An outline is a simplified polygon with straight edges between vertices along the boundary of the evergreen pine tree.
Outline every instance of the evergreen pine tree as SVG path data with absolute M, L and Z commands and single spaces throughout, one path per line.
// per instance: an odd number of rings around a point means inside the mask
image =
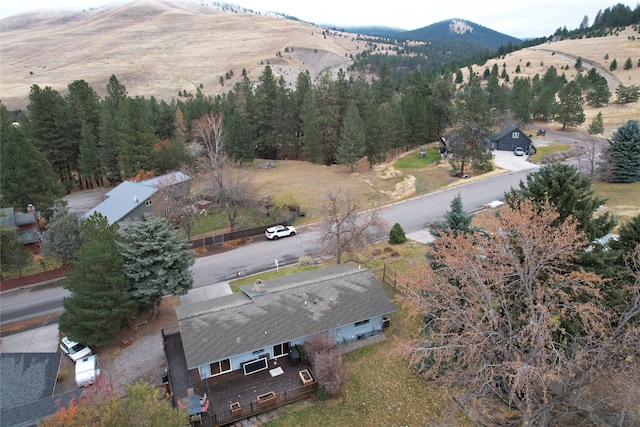
M 86 181 L 88 181 L 94 178 L 99 182 L 101 177 L 99 153 L 97 149 L 96 138 L 94 134 L 90 129 L 86 122 L 82 121 L 81 132 L 79 147 L 79 171 Z
M 403 229 L 399 223 L 395 223 L 390 232 L 389 241 L 390 244 L 400 244 L 405 243 L 407 239 L 405 233 Z
M 458 69 L 456 73 L 455 82 L 457 84 L 459 84 L 463 82 L 464 80 L 462 72 Z
M 616 88 L 616 93 L 619 103 L 623 103 L 636 102 L 640 99 L 640 86 L 634 85 L 626 86 L 621 84 Z
M 254 143 L 257 156 L 261 158 L 275 159 L 277 152 L 277 131 L 276 127 L 279 119 L 278 93 L 279 93 L 277 81 L 270 66 L 266 66 L 259 78 L 260 84 L 256 87 L 254 101 L 255 110 L 253 112 L 255 123 L 255 128 L 253 133 L 255 137 Z
M 604 124 L 603 117 L 601 112 L 599 112 L 590 125 L 588 129 L 588 133 L 593 135 L 594 134 L 602 134 L 604 131 Z
M 50 208 L 53 204 L 55 199 L 63 193 L 57 182 L 57 177 L 45 155 L 26 139 L 20 126 L 14 126 L 10 120 L 9 113 L 4 105 L 0 104 L 0 168 L 1 198 L 2 206 L 27 207 L 29 203 L 34 205 L 37 211 L 43 211 Z
M 611 72 L 617 69 L 617 60 L 614 58 L 611 63 L 609 68 Z
M 124 260 L 124 273 L 129 282 L 132 296 L 136 300 L 139 312 L 151 308 L 156 315 L 164 292 L 176 295 L 184 295 L 190 290 L 193 284 L 190 268 L 194 264 L 193 256 L 189 250 L 190 246 L 188 242 L 179 238 L 169 227 L 165 220 L 153 216 L 145 221 L 131 223 L 122 231 L 118 244 Z
M 56 202 L 51 219 L 46 230 L 43 234 L 43 240 L 42 255 L 49 256 L 59 259 L 65 266 L 75 259 L 78 251 L 82 243 L 81 230 L 80 225 L 82 220 L 76 212 L 70 212 L 66 205 L 61 202 Z
M 352 174 L 354 170 L 354 164 L 363 156 L 365 149 L 366 137 L 364 129 L 364 125 L 355 102 L 350 101 L 345 117 L 340 139 L 340 144 L 338 147 L 337 159 L 342 164 L 349 164 Z
M 505 194 L 506 202 L 513 208 L 517 207 L 523 200 L 530 199 L 540 208 L 547 200 L 559 215 L 555 222 L 560 223 L 571 215 L 578 221 L 578 230 L 584 232 L 588 240 L 592 241 L 610 232 L 617 223 L 609 212 L 595 217 L 594 213 L 607 201 L 594 195 L 594 191 L 591 187 L 591 178 L 581 174 L 579 170 L 572 166 L 559 163 L 554 163 L 541 169 L 537 172 L 527 176 L 526 182 L 520 181 L 518 189 L 513 188 Z
M 243 116 L 234 107 L 233 110 L 227 114 L 225 114 L 224 121 L 225 134 L 224 143 L 225 151 L 232 160 L 240 163 L 253 161 L 255 157 L 254 152 L 253 144 L 250 131 L 247 123 Z
M 532 122 L 531 93 L 531 88 L 530 79 L 526 78 L 517 77 L 514 79 L 511 100 L 512 111 L 517 122 L 523 126 L 524 126 Z
M 87 182 L 94 178 L 100 180 L 100 170 L 99 163 L 95 162 L 89 167 L 81 168 L 81 156 L 87 157 L 87 151 L 83 151 L 83 144 L 88 137 L 94 140 L 91 156 L 97 159 L 97 148 L 95 144 L 99 136 L 99 129 L 101 118 L 101 113 L 99 100 L 99 96 L 91 86 L 84 80 L 77 80 L 68 85 L 68 92 L 65 97 L 66 107 L 66 115 L 67 119 L 65 132 L 68 139 L 72 141 L 74 153 L 74 169 L 79 170 L 82 178 Z M 84 182 L 80 181 L 82 189 L 84 186 Z
M 439 237 L 445 234 L 454 234 L 454 235 L 471 233 L 477 229 L 471 225 L 473 218 L 473 214 L 468 214 L 464 211 L 462 201 L 461 195 L 457 194 L 452 200 L 450 204 L 450 209 L 445 214 L 445 219 L 442 221 L 434 223 L 431 232 L 434 236 Z
M 633 68 L 633 62 L 631 58 L 632 57 L 628 57 L 623 66 L 624 71 L 625 70 L 629 70 Z
M 579 87 L 574 80 L 563 87 L 559 94 L 559 102 L 555 105 L 553 119 L 554 121 L 562 123 L 562 128 L 563 130 L 568 126 L 576 126 L 582 124 L 585 120 L 582 104 L 583 105 L 582 93 Z
M 98 146 L 98 150 L 101 163 L 103 169 L 102 173 L 112 185 L 121 181 L 121 173 L 119 161 L 119 149 L 118 145 L 119 137 L 119 129 L 121 126 L 121 117 L 120 110 L 124 109 L 124 104 L 127 99 L 127 93 L 125 87 L 118 80 L 115 75 L 112 75 L 106 87 L 106 96 L 102 104 L 102 112 L 100 126 L 100 134 Z
M 134 177 L 141 171 L 152 171 L 154 168 L 154 147 L 157 141 L 153 127 L 150 124 L 148 114 L 141 99 L 137 98 L 135 99 L 129 98 L 124 102 L 124 106 L 119 112 L 118 147 L 120 168 L 124 177 Z
M 103 346 L 109 344 L 113 338 L 127 323 L 130 317 L 135 311 L 136 306 L 129 292 L 129 284 L 123 272 L 123 259 L 116 244 L 116 240 L 119 226 L 115 224 L 109 226 L 107 218 L 98 213 L 95 213 L 82 224 L 83 243 L 79 255 L 68 272 L 64 287 L 72 293 L 63 302 L 65 310 L 59 319 L 59 328 L 69 335 L 71 339 L 93 346 Z
M 376 74 L 376 77 L 372 83 L 371 87 L 373 100 L 376 104 L 381 104 L 385 102 L 391 103 L 395 92 L 392 76 L 391 69 L 387 63 L 383 61 L 380 66 Z
M 481 86 L 477 76 L 471 74 L 467 83 L 460 88 L 456 96 L 455 113 L 457 128 L 455 134 L 450 138 L 448 150 L 451 155 L 450 160 L 455 171 L 464 175 L 469 163 L 476 171 L 484 171 L 491 170 L 491 154 L 484 147 L 483 142 L 490 132 L 490 128 L 493 123 L 492 111 L 488 108 L 486 95 Z
M 608 104 L 611 96 L 611 92 L 609 90 L 609 85 L 606 79 L 603 76 L 599 75 L 595 80 L 591 82 L 590 86 L 587 90 L 587 96 L 586 94 L 587 102 L 592 106 L 598 108 L 604 105 Z
M 45 154 L 63 186 L 69 193 L 73 185 L 73 178 L 72 171 L 76 170 L 78 150 L 77 141 L 72 141 L 66 134 L 66 107 L 64 99 L 57 91 L 48 86 L 43 89 L 33 84 L 29 96 L 29 119 L 25 124 L 26 136 L 38 150 Z
M 607 152 L 608 164 L 606 177 L 610 182 L 627 183 L 640 181 L 640 123 L 636 120 L 629 120 L 627 123 L 619 127 L 608 142 Z

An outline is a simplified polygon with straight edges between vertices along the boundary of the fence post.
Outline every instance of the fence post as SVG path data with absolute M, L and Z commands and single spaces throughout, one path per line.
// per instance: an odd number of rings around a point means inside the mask
M 397 285 L 397 270 L 394 270 L 394 280 L 393 278 L 394 283 L 394 287 L 398 286 Z
M 387 282 L 386 281 L 386 263 L 383 263 L 383 283 Z

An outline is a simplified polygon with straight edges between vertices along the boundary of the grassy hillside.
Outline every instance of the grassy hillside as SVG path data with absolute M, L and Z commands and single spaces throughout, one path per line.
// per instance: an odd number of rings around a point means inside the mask
M 334 32 L 323 36 L 323 29 L 303 22 L 259 15 L 185 2 L 140 2 L 110 6 L 78 13 L 35 14 L 22 15 L 2 20 L 0 24 L 0 58 L 0 98 L 9 109 L 26 107 L 30 85 L 50 86 L 63 94 L 67 85 L 77 79 L 84 79 L 103 97 L 109 77 L 114 73 L 125 86 L 130 96 L 152 96 L 169 101 L 177 96 L 180 90 L 194 92 L 201 86 L 205 95 L 215 95 L 228 89 L 242 79 L 242 69 L 256 84 L 265 64 L 269 64 L 277 75 L 283 75 L 288 82 L 294 83 L 300 69 L 308 69 L 314 79 L 325 70 L 347 66 L 350 56 L 365 49 L 364 43 L 356 41 L 352 35 Z M 220 77 L 231 71 L 234 77 L 220 85 Z
M 542 77 L 551 66 L 555 67 L 561 75 L 563 72 L 568 80 L 575 78 L 578 72 L 574 67 L 575 61 L 578 57 L 582 58 L 584 72 L 595 66 L 606 78 L 609 73 L 615 87 L 619 84 L 630 85 L 640 85 L 640 68 L 637 63 L 640 58 L 640 39 L 637 32 L 628 28 L 616 35 L 578 40 L 565 40 L 557 42 L 550 42 L 537 46 L 510 53 L 503 57 L 489 60 L 485 64 L 473 66 L 473 70 L 482 74 L 486 66 L 489 70 L 497 63 L 500 73 L 505 66 L 511 82 L 516 76 L 533 77 L 538 74 Z M 578 129 L 585 132 L 595 116 L 602 110 L 605 123 L 605 135 L 610 136 L 620 125 L 633 118 L 638 119 L 640 115 L 640 103 L 635 103 L 619 105 L 612 102 L 608 106 L 596 109 L 591 107 L 585 107 L 586 122 Z M 634 67 L 630 70 L 623 70 L 624 61 L 630 57 L 634 63 Z M 613 58 L 617 59 L 618 66 L 616 70 L 609 71 L 610 64 Z M 462 69 L 465 81 L 468 77 L 468 69 Z M 514 73 L 518 65 L 522 68 L 520 73 Z M 612 101 L 616 100 L 613 94 Z M 609 59 L 604 59 L 607 54 Z M 635 35 L 634 39 L 629 37 Z

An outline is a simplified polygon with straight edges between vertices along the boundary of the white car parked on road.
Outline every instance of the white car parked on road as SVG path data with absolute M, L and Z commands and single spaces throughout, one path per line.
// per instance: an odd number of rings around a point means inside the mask
M 288 226 L 279 225 L 272 227 L 268 228 L 265 232 L 266 237 L 271 240 L 276 240 L 281 237 L 294 236 L 296 233 L 296 229 L 292 226 Z

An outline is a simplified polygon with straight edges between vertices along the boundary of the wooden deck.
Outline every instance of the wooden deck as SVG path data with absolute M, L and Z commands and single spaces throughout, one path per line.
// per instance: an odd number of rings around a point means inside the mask
M 170 384 L 175 403 L 186 396 L 188 388 L 193 388 L 195 393 L 202 395 L 206 394 L 210 402 L 207 413 L 202 415 L 200 425 L 213 426 L 222 425 L 264 412 L 291 402 L 313 395 L 317 387 L 316 381 L 304 385 L 299 372 L 305 370 L 311 371 L 311 366 L 302 363 L 297 366 L 291 366 L 286 357 L 268 361 L 268 369 L 245 376 L 241 370 L 203 380 L 199 378 L 197 370 L 187 370 L 181 338 L 178 331 L 163 331 L 165 350 L 168 363 Z M 257 396 L 268 395 L 272 391 L 275 398 L 260 402 Z M 272 377 L 270 371 L 282 367 L 282 374 Z

